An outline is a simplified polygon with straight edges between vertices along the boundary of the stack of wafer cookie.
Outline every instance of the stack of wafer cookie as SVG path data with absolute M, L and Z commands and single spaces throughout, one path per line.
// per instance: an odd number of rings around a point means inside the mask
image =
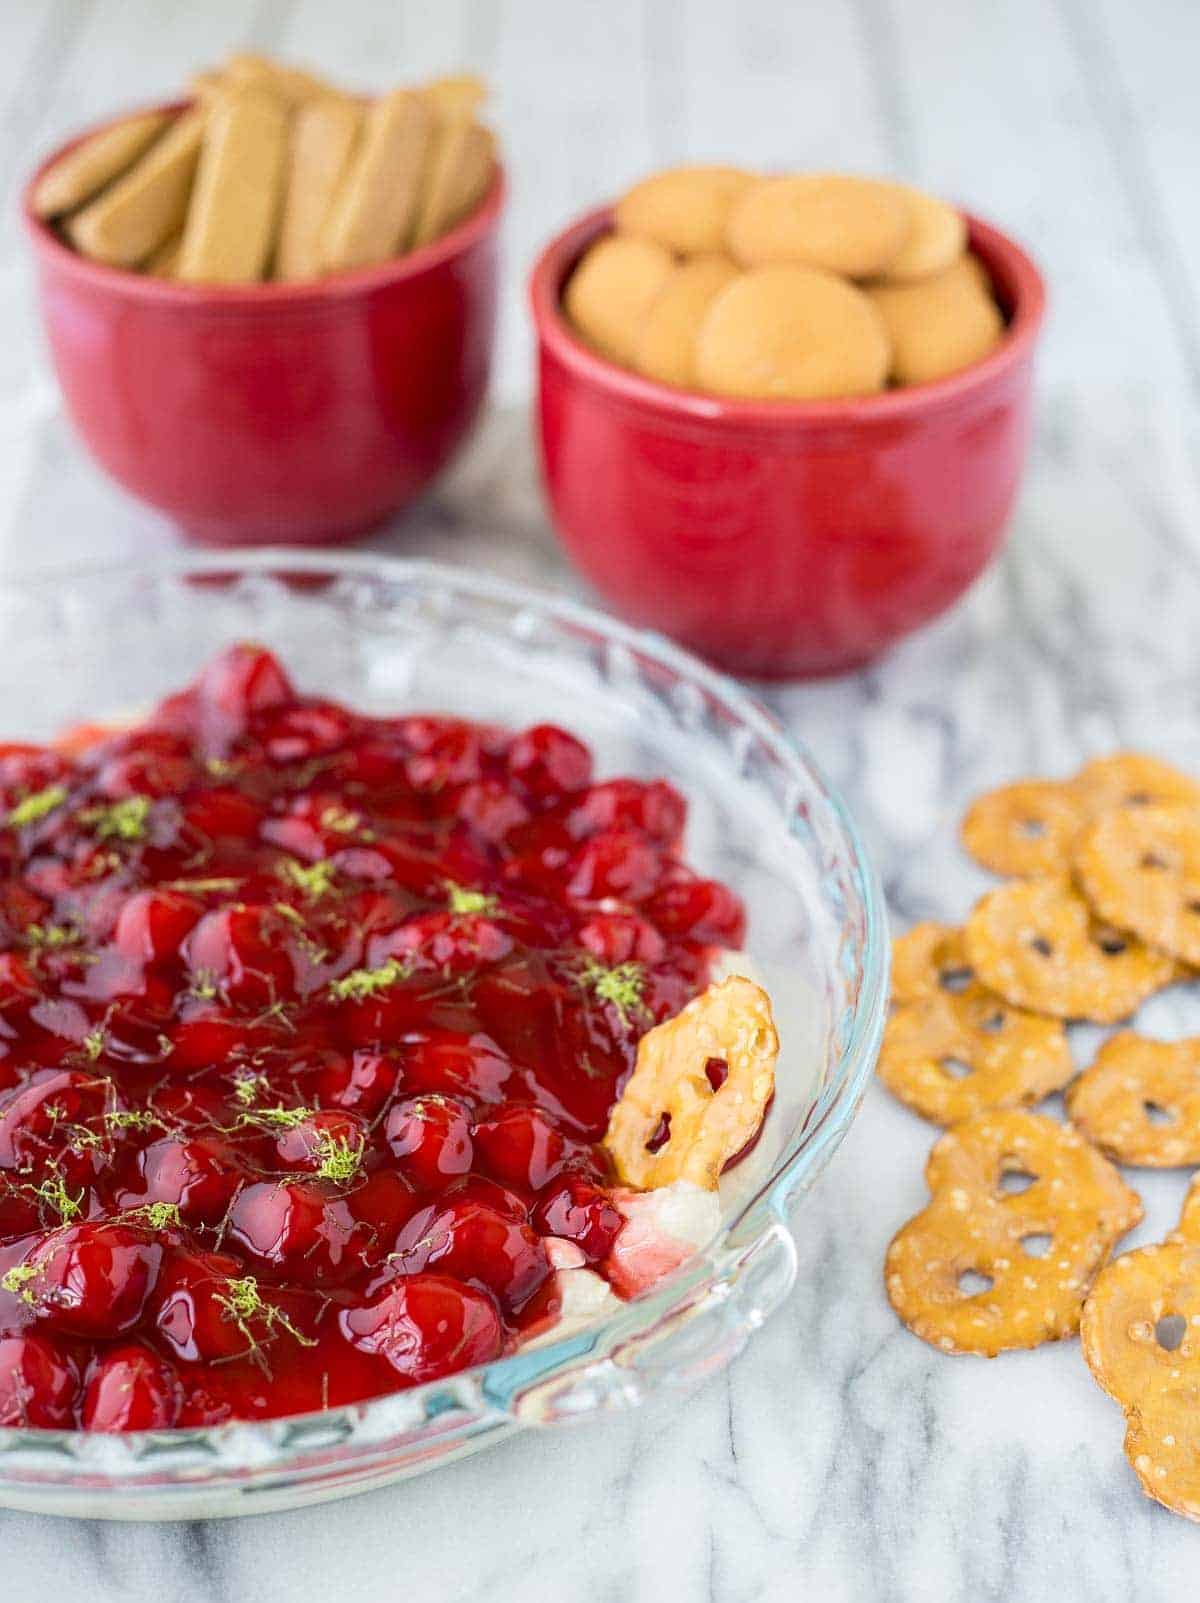
M 983 358 L 1002 338 L 1004 323 L 983 264 L 969 252 L 962 215 L 937 199 L 903 185 L 849 176 L 814 174 L 764 178 L 727 166 L 668 169 L 635 185 L 615 206 L 615 230 L 589 249 L 565 288 L 564 309 L 580 336 L 605 357 L 667 384 L 744 398 L 823 399 L 862 395 L 943 377 Z
M 485 89 L 472 77 L 445 78 L 416 88 L 399 88 L 370 101 L 342 92 L 314 74 L 243 54 L 192 79 L 192 103 L 180 112 L 150 111 L 132 115 L 83 140 L 44 173 L 34 192 L 33 208 L 83 254 L 109 265 L 194 282 L 237 284 L 268 280 L 298 281 L 380 263 L 437 239 L 472 211 L 487 190 L 494 170 L 494 137 L 477 116 Z

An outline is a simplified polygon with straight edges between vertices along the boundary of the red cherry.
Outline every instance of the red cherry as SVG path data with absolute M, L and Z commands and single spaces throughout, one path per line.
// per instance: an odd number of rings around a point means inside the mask
M 200 917 L 200 909 L 185 897 L 170 892 L 145 890 L 136 893 L 125 901 L 117 921 L 115 935 L 116 945 L 124 957 L 135 963 L 153 963 L 176 957 L 182 943 Z
M 96 779 L 97 789 L 101 795 L 117 800 L 139 795 L 158 798 L 180 793 L 193 781 L 197 769 L 189 756 L 133 751 L 112 758 L 101 767 Z
M 564 1135 L 541 1108 L 525 1104 L 511 1104 L 475 1124 L 474 1143 L 479 1166 L 503 1184 L 527 1191 L 538 1191 L 559 1174 L 568 1162 L 588 1160 L 591 1155 L 588 1147 Z
M 391 1260 L 404 1274 L 420 1273 L 430 1267 L 457 1280 L 477 1282 L 493 1293 L 507 1314 L 518 1313 L 550 1275 L 550 1266 L 542 1242 L 528 1225 L 518 1223 L 487 1206 L 473 1201 L 456 1201 L 448 1206 L 436 1202 L 412 1216 L 399 1233 Z
M 411 753 L 405 762 L 404 773 L 410 786 L 420 792 L 435 794 L 482 778 L 484 750 L 483 730 L 459 720 L 413 717 L 402 720 L 400 726 L 401 737 Z
M 229 1305 L 230 1283 L 244 1276 L 244 1268 L 236 1257 L 209 1252 L 178 1252 L 170 1254 L 163 1266 L 151 1304 L 151 1311 L 157 1330 L 174 1354 L 188 1363 L 220 1364 L 245 1355 L 249 1345 L 244 1334 L 238 1329 Z
M 40 1175 L 51 1164 L 68 1186 L 86 1183 L 104 1163 L 105 1156 L 91 1139 L 100 1132 L 104 1112 L 109 1111 L 111 1084 L 73 1071 L 48 1069 L 37 1071 L 21 1084 L 0 1096 L 0 1169 Z
M 79 1388 L 78 1378 L 73 1364 L 51 1338 L 31 1330 L 0 1340 L 0 1426 L 69 1429 L 74 1423 L 74 1408 Z
M 182 1388 L 176 1370 L 163 1358 L 139 1343 L 129 1343 L 110 1350 L 95 1365 L 88 1379 L 84 1397 L 81 1422 L 85 1429 L 109 1432 L 165 1429 L 176 1423 L 182 1403 Z
M 183 820 L 187 836 L 200 836 L 207 842 L 228 841 L 252 842 L 257 836 L 262 823 L 262 812 L 258 805 L 235 789 L 228 787 L 211 787 L 189 798 L 183 809 Z
M 513 941 L 509 935 L 486 917 L 437 912 L 413 918 L 398 928 L 373 937 L 368 948 L 370 966 L 378 967 L 391 958 L 410 961 L 449 974 L 467 973 L 487 964 L 502 961 L 513 950 Z
M 625 1220 L 608 1193 L 580 1176 L 569 1174 L 543 1192 L 534 1211 L 533 1224 L 540 1234 L 575 1241 L 590 1262 L 599 1262 L 607 1258 Z
M 237 1005 L 267 1008 L 279 1001 L 295 999 L 295 973 L 285 948 L 286 928 L 282 920 L 268 908 L 241 904 L 205 914 L 188 937 L 184 950 L 194 989 L 214 990 Z
M 596 914 L 580 927 L 577 938 L 580 946 L 591 953 L 606 967 L 613 968 L 629 960 L 651 965 L 661 962 L 667 949 L 664 939 L 654 927 L 633 913 L 620 914 Z
M 190 1225 L 215 1224 L 223 1217 L 244 1173 L 230 1147 L 216 1136 L 201 1135 L 188 1140 L 169 1138 L 152 1142 L 137 1156 L 137 1183 L 120 1194 L 119 1203 L 122 1208 L 136 1208 L 158 1201 L 178 1206 L 182 1220 Z
M 644 783 L 630 779 L 615 779 L 595 785 L 571 810 L 568 816 L 568 829 L 577 839 L 615 828 L 633 828 L 641 831 L 655 843 L 670 847 L 677 846 L 682 838 L 686 821 L 686 801 L 664 780 Z
M 321 1172 L 328 1168 L 338 1170 L 323 1177 L 341 1179 L 341 1168 L 360 1159 L 366 1144 L 366 1126 L 355 1114 L 339 1109 L 313 1110 L 304 1122 L 280 1131 L 274 1141 L 274 1155 L 279 1167 L 286 1170 Z
M 400 1085 L 406 1093 L 441 1093 L 461 1095 L 487 1103 L 497 1103 L 503 1099 L 505 1087 L 515 1073 L 512 1061 L 489 1036 L 481 1033 L 472 1035 L 447 1031 L 419 1040 L 404 1042 L 402 1049 Z
M 492 1299 L 484 1292 L 435 1274 L 414 1274 L 397 1280 L 379 1296 L 361 1307 L 343 1309 L 338 1319 L 346 1340 L 361 1351 L 385 1359 L 408 1384 L 415 1385 L 498 1357 L 503 1347 L 503 1328 Z
M 486 841 L 497 844 L 504 841 L 508 833 L 527 821 L 531 815 L 524 802 L 497 780 L 483 780 L 465 787 L 458 799 L 458 814 Z
M 333 1285 L 351 1278 L 362 1264 L 363 1231 L 343 1198 L 328 1196 L 310 1181 L 252 1183 L 240 1191 L 229 1213 L 229 1239 L 254 1259 L 304 1286 Z
M 561 796 L 581 790 L 591 781 L 592 759 L 587 747 L 574 737 L 556 726 L 544 724 L 532 727 L 516 737 L 509 751 L 507 761 L 508 771 L 527 794 L 543 805 L 558 800 Z
M 237 734 L 244 730 L 251 716 L 294 701 L 295 692 L 281 666 L 272 654 L 262 647 L 252 644 L 233 645 L 208 663 L 196 682 L 196 693 L 206 722 L 217 717 L 230 733 Z
M 625 902 L 639 903 L 651 894 L 661 878 L 662 864 L 659 851 L 639 834 L 629 830 L 613 829 L 593 836 L 576 851 L 567 872 L 567 888 L 572 896 L 585 901 L 599 901 L 611 898 Z
M 381 1053 L 357 1050 L 351 1058 L 336 1055 L 322 1070 L 317 1081 L 317 1099 L 321 1105 L 349 1109 L 370 1121 L 382 1111 L 395 1089 L 399 1072 L 398 1060 Z
M 354 720 L 344 709 L 331 703 L 314 700 L 281 709 L 255 720 L 254 733 L 263 746 L 269 761 L 282 765 L 302 763 L 335 751 L 347 742 L 354 728 Z
M 642 912 L 668 937 L 685 938 L 705 944 L 737 948 L 742 944 L 745 934 L 745 914 L 740 898 L 718 881 L 699 879 L 681 879 L 663 886 L 646 902 Z
M 25 1257 L 25 1267 L 34 1270 L 26 1286 L 39 1321 L 68 1335 L 105 1339 L 121 1335 L 136 1326 L 159 1271 L 163 1250 L 160 1244 L 132 1227 L 101 1220 L 92 1220 L 70 1225 L 41 1241 Z
M 418 1189 L 439 1190 L 453 1177 L 466 1174 L 472 1166 L 473 1150 L 468 1113 L 462 1104 L 442 1096 L 432 1095 L 406 1098 L 395 1103 L 389 1111 L 385 1127 L 385 1137 L 401 1173 Z

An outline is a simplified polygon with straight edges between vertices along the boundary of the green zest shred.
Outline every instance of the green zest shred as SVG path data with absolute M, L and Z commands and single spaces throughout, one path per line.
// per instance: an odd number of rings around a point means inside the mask
M 410 977 L 412 968 L 394 958 L 390 958 L 382 965 L 374 969 L 360 968 L 331 983 L 329 988 L 331 996 L 336 1000 L 365 1000 Z
M 357 1176 L 364 1153 L 364 1143 L 361 1139 L 355 1143 L 345 1136 L 338 1137 L 327 1131 L 322 1131 L 313 1150 L 318 1160 L 317 1178 L 340 1184 L 347 1184 Z
M 33 1194 L 39 1202 L 58 1213 L 63 1224 L 71 1223 L 82 1212 L 83 1191 L 74 1197 L 68 1192 L 62 1176 L 56 1173 L 43 1180 L 34 1190 Z
M 5 821 L 6 828 L 19 829 L 40 821 L 61 806 L 69 798 L 65 786 L 55 784 L 26 797 L 10 810 Z
M 322 860 L 307 866 L 295 858 L 285 857 L 277 864 L 276 872 L 284 882 L 301 891 L 311 900 L 316 901 L 331 893 L 334 889 L 335 866 L 328 860 Z
M 135 842 L 143 839 L 151 804 L 148 797 L 136 795 L 107 806 L 90 808 L 81 815 L 81 822 L 92 827 L 99 840 L 116 839 L 127 842 Z
M 214 1300 L 246 1340 L 252 1353 L 261 1345 L 250 1326 L 250 1320 L 258 1320 L 268 1335 L 273 1335 L 277 1328 L 285 1332 L 303 1346 L 310 1347 L 318 1345 L 316 1340 L 301 1333 L 277 1305 L 264 1300 L 259 1290 L 256 1276 L 227 1279 L 225 1293 L 215 1295 Z
M 169 1228 L 179 1228 L 182 1224 L 179 1204 L 163 1201 L 157 1201 L 122 1211 L 121 1217 L 124 1222 L 142 1224 L 152 1230 L 157 1231 Z
M 28 1283 L 38 1274 L 37 1266 L 25 1263 L 19 1263 L 9 1268 L 0 1278 L 0 1288 L 18 1297 L 28 1305 L 33 1306 L 36 1301 L 35 1295 Z
M 600 1001 L 612 1005 L 619 1015 L 623 1024 L 628 1024 L 632 1015 L 646 1015 L 647 1011 L 643 1000 L 647 975 L 642 964 L 631 960 L 610 968 L 588 955 L 579 973 L 580 983 Z
M 478 915 L 486 917 L 494 916 L 498 912 L 499 905 L 497 897 L 472 888 L 464 887 L 451 880 L 446 880 L 445 885 L 451 914 L 455 916 L 467 916 Z

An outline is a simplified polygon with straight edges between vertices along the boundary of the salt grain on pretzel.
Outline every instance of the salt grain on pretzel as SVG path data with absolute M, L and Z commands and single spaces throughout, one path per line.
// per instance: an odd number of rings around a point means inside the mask
M 1073 1124 L 1111 1158 L 1120 1163 L 1144 1167 L 1174 1167 L 1200 1163 L 1200 1039 L 1171 1042 L 1154 1041 L 1130 1032 L 1121 1032 L 1104 1043 L 1091 1066 L 1080 1075 L 1067 1094 L 1067 1112 Z
M 1142 940 L 1189 963 L 1200 964 L 1200 807 L 1178 803 L 1119 809 L 1104 815 L 1086 830 L 1073 856 L 1076 875 L 1084 892 L 1101 917 L 1140 936 Z
M 1200 1519 L 1200 1268 L 1200 1201 L 1193 1181 L 1178 1229 L 1167 1241 L 1117 1256 L 1098 1276 L 1085 1305 L 1081 1325 L 1082 1352 L 1097 1383 L 1122 1406 L 1126 1416 L 1125 1452 L 1146 1493 L 1167 1507 L 1192 1519 Z
M 715 1190 L 722 1168 L 756 1135 L 772 1095 L 779 1045 L 768 995 L 749 980 L 736 975 L 710 987 L 674 1017 L 648 1031 L 639 1042 L 636 1068 L 612 1111 L 604 1141 L 621 1182 L 648 1190 L 682 1180 Z
M 1142 1217 L 1139 1197 L 1125 1185 L 1116 1169 L 1076 1132 L 1042 1116 L 1017 1110 L 980 1114 L 944 1134 L 933 1147 L 925 1170 L 932 1202 L 900 1230 L 888 1248 L 884 1285 L 893 1308 L 912 1332 L 943 1352 L 991 1355 L 1073 1335 L 1085 1295 L 1118 1239 Z
M 1064 1028 L 1059 1021 L 1015 1008 L 978 982 L 968 964 L 960 933 L 937 926 L 918 926 L 918 931 L 934 928 L 941 932 L 927 954 L 933 982 L 926 984 L 918 977 L 916 944 L 901 953 L 903 941 L 896 942 L 896 961 L 910 999 L 897 1002 L 887 1024 L 877 1069 L 880 1080 L 900 1099 L 930 1121 L 947 1126 L 989 1108 L 1029 1106 L 1066 1084 L 1074 1071 Z
M 1065 877 L 1010 881 L 983 897 L 972 912 L 964 931 L 967 957 L 979 980 L 1017 1006 L 1063 1018 L 1112 1024 L 1126 1018 L 1148 997 L 1168 984 L 1177 972 L 1173 958 L 1099 922 Z

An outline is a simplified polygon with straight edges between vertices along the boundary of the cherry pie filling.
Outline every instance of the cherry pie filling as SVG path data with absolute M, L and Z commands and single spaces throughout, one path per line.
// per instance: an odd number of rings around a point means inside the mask
M 319 1410 L 409 1387 L 500 1356 L 556 1322 L 556 1267 L 565 1251 L 604 1278 L 624 1222 L 602 1136 L 644 1033 L 704 989 L 716 950 L 741 944 L 743 909 L 727 887 L 692 873 L 681 856 L 686 804 L 667 783 L 594 779 L 587 747 L 556 726 L 512 732 L 442 716 L 371 717 L 296 691 L 265 649 L 236 646 L 134 728 L 84 731 L 58 748 L 0 745 L 0 1425 L 119 1430 L 201 1425 Z

